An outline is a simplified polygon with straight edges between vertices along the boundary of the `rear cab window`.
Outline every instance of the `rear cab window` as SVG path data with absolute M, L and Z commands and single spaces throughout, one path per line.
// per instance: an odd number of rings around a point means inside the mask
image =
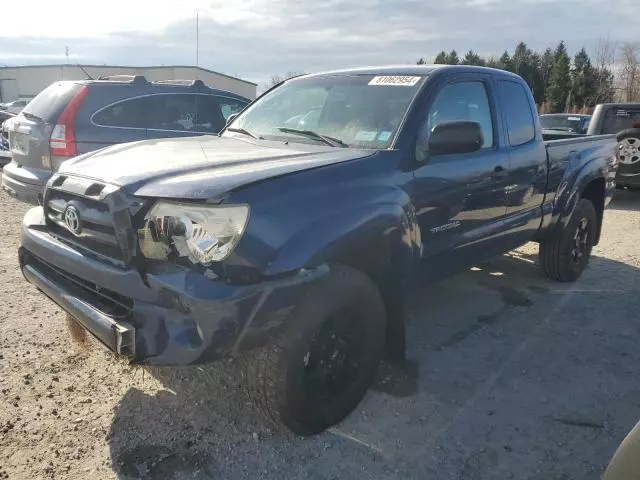
M 84 85 L 72 82 L 58 82 L 51 85 L 41 92 L 31 101 L 26 106 L 22 111 L 26 116 L 36 117 L 47 123 L 55 124 L 58 118 L 69 102 L 79 91 Z
M 611 108 L 606 112 L 604 121 L 602 134 L 616 134 L 625 129 L 633 128 L 634 124 L 640 122 L 640 108 L 635 109 L 633 108 L 624 108 L 621 107 L 617 108 Z
M 535 123 L 528 94 L 523 85 L 517 82 L 506 80 L 499 80 L 497 83 L 497 89 L 503 114 L 506 124 L 509 142 L 512 147 L 518 146 L 527 143 L 535 138 Z

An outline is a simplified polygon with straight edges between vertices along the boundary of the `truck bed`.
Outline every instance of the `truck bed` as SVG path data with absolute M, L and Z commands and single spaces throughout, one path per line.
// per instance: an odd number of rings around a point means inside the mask
M 615 135 L 600 135 L 588 136 L 589 135 L 561 139 L 545 140 L 544 143 L 547 151 L 550 167 L 557 164 L 557 162 L 562 162 L 570 160 L 569 156 L 573 153 L 578 154 L 581 158 L 585 155 L 592 155 L 602 148 L 607 148 L 607 146 L 611 146 L 612 142 L 615 144 Z
M 615 135 L 590 135 L 556 140 L 545 140 L 544 142 L 547 153 L 548 167 L 548 179 L 547 192 L 553 192 L 557 194 L 563 178 L 569 179 L 579 171 L 580 167 L 595 159 L 612 157 L 610 150 L 616 148 L 616 142 Z M 553 200 L 546 198 L 545 203 Z M 603 172 L 605 178 L 607 173 Z M 570 172 L 575 169 L 575 173 Z

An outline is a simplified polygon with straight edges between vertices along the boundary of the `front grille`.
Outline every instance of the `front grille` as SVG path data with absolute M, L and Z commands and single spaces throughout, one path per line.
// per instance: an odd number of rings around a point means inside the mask
M 60 240 L 76 249 L 103 259 L 114 260 L 119 263 L 128 263 L 135 248 L 129 208 L 126 197 L 115 186 L 87 179 L 62 175 L 57 175 L 46 190 L 44 201 L 45 214 L 51 233 Z M 75 222 L 69 218 L 69 211 L 75 218 Z M 117 224 L 116 219 L 120 221 L 121 225 Z
M 124 296 L 73 275 L 56 267 L 26 251 L 21 249 L 21 265 L 30 265 L 57 285 L 106 315 L 114 319 L 126 319 L 132 311 L 134 302 L 132 298 Z
M 70 246 L 90 254 L 94 254 L 98 257 L 104 257 L 120 261 L 124 261 L 122 252 L 118 245 L 107 244 L 96 239 L 86 234 L 86 233 L 79 237 L 74 235 L 69 230 L 55 223 L 50 226 L 50 230 L 52 234 L 64 243 Z

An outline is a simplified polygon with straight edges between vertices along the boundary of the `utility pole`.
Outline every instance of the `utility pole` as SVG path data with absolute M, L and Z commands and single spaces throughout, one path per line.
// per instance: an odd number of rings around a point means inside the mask
M 66 74 L 68 69 L 69 61 L 69 48 L 70 47 L 66 46 L 65 47 L 66 67 L 62 65 L 60 66 L 61 76 L 61 80 L 65 80 L 66 78 Z
M 199 65 L 199 12 L 196 12 L 196 67 L 200 66 Z

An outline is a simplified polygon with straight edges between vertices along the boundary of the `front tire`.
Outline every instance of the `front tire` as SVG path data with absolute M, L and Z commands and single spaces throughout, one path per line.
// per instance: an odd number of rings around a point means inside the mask
M 299 435 L 314 435 L 340 422 L 357 406 L 372 382 L 384 348 L 386 324 L 384 304 L 376 287 L 369 278 L 357 270 L 344 266 L 331 266 L 331 272 L 319 284 L 314 286 L 293 310 L 288 321 L 287 330 L 273 343 L 248 354 L 245 360 L 245 380 L 250 398 L 269 422 L 279 429 L 285 429 Z
M 567 226 L 561 230 L 556 230 L 552 237 L 541 242 L 539 252 L 541 266 L 546 276 L 554 280 L 565 282 L 571 282 L 577 280 L 588 265 L 597 229 L 597 215 L 593 203 L 583 197 L 578 203 Z

